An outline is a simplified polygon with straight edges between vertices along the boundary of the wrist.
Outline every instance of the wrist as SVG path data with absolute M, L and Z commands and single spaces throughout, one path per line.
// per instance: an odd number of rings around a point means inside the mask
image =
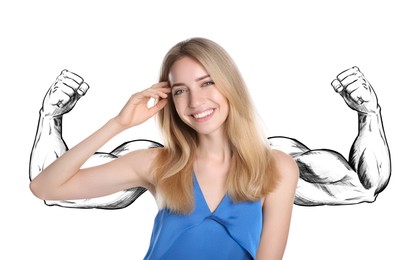
M 46 113 L 42 107 L 39 112 L 39 116 L 42 118 L 51 120 L 52 119 L 61 119 L 62 117 L 62 115 L 56 116 L 51 115 L 50 113 Z
M 367 110 L 368 111 L 358 111 L 358 114 L 361 116 L 380 116 L 381 112 L 381 108 L 378 103 L 378 106 L 377 104 L 376 108 Z
M 108 126 L 116 132 L 118 133 L 122 132 L 128 128 L 126 127 L 125 127 L 119 123 L 117 119 L 114 117 L 115 118 L 111 118 L 107 123 Z

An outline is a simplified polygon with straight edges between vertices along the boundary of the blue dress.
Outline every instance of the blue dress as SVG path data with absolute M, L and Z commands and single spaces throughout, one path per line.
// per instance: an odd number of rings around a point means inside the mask
M 234 203 L 228 195 L 225 195 L 217 208 L 212 212 L 210 211 L 195 175 L 194 176 L 194 188 L 195 206 L 193 212 L 187 215 L 181 215 L 172 213 L 167 209 L 160 209 L 156 216 L 152 233 L 149 249 L 144 259 L 148 260 L 163 259 L 176 259 L 188 260 L 192 259 L 196 260 L 215 259 L 221 260 L 226 259 L 232 260 L 241 259 L 256 259 L 256 255 L 260 239 L 262 227 L 262 206 L 261 201 Z

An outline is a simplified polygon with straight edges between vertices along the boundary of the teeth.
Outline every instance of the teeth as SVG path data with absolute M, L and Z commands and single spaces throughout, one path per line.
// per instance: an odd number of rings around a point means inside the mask
M 213 113 L 213 109 L 209 109 L 211 110 L 208 110 L 198 114 L 194 114 L 193 117 L 197 119 L 203 118 Z

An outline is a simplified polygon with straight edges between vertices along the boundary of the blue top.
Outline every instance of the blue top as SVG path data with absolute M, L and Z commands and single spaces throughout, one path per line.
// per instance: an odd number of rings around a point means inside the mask
M 216 259 L 220 260 L 227 259 L 256 259 L 256 255 L 260 239 L 262 227 L 262 201 L 234 203 L 231 199 L 229 195 L 226 194 L 216 209 L 212 212 L 210 211 L 195 175 L 194 176 L 194 188 L 195 206 L 193 212 L 187 215 L 176 214 L 167 209 L 160 209 L 156 216 L 152 233 L 149 249 L 144 259 L 184 259 L 182 260 L 197 259 Z

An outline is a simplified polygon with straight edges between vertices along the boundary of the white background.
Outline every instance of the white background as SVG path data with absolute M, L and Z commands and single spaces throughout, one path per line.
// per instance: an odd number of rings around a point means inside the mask
M 392 158 L 392 175 L 389 185 L 374 203 L 336 207 L 295 207 L 285 259 L 420 259 L 418 250 L 419 220 L 418 189 L 419 182 L 418 157 L 418 112 L 420 44 L 419 36 L 420 12 L 414 1 L 192 1 L 1 1 L 0 8 L 1 149 L 0 156 L 3 168 L 0 175 L 2 206 L 0 228 L 1 246 L 0 259 L 142 259 L 147 249 L 156 208 L 151 195 L 144 195 L 127 208 L 115 211 L 68 209 L 45 206 L 30 193 L 28 174 L 29 157 L 35 134 L 39 110 L 46 91 L 62 69 L 68 69 L 82 76 L 92 87 L 64 120 L 64 137 L 70 148 L 115 115 L 132 93 L 148 87 L 156 81 L 161 60 L 168 49 L 177 42 L 193 36 L 207 37 L 219 43 L 233 56 L 245 78 L 270 135 L 281 135 L 295 138 L 312 148 L 327 148 L 335 150 L 346 156 L 357 133 L 357 116 L 332 89 L 330 83 L 338 73 L 355 65 L 359 67 L 373 86 L 378 96 Z M 125 141 L 140 138 L 161 141 L 152 121 L 119 135 L 102 149 L 109 150 Z

